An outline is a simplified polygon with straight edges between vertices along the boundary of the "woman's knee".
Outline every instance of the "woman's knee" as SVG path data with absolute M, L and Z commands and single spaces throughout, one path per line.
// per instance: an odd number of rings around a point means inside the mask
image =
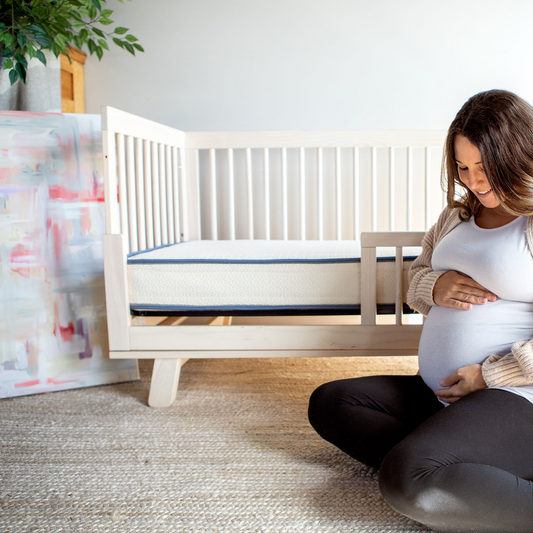
M 416 441 L 408 437 L 393 448 L 384 459 L 379 470 L 379 487 L 382 495 L 389 505 L 399 512 L 417 521 L 424 523 L 433 523 L 442 513 L 442 507 L 453 496 L 449 491 L 443 491 L 441 486 L 440 479 L 441 468 L 451 466 L 449 459 L 443 456 L 439 457 L 439 451 L 425 445 L 422 450 Z
M 323 427 L 335 406 L 336 400 L 338 396 L 337 391 L 336 382 L 329 383 L 326 383 L 318 387 L 311 395 L 308 408 L 308 417 L 311 424 L 316 431 L 320 433 L 323 431 Z

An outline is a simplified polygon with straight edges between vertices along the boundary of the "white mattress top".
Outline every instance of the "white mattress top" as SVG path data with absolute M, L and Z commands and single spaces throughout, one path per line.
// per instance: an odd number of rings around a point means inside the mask
M 361 255 L 361 241 L 342 240 L 344 241 L 329 240 L 323 241 L 309 240 L 198 240 L 163 246 L 139 252 L 135 252 L 128 255 L 128 264 L 153 263 L 236 263 L 251 262 L 255 263 L 316 262 L 359 262 Z M 394 248 L 377 248 L 377 258 L 393 258 L 395 254 Z M 404 256 L 417 256 L 420 252 L 420 248 L 405 248 Z

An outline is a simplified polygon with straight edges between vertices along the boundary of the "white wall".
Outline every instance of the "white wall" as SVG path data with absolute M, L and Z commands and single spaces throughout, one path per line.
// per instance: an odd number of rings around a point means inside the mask
M 124 4 L 109 0 L 107 6 L 115 11 L 112 17 L 119 25 L 129 27 L 147 52 L 134 57 L 113 45 L 100 63 L 93 55 L 86 62 L 86 112 L 96 114 L 104 103 L 183 130 L 353 129 L 446 129 L 461 105 L 474 93 L 491 88 L 508 88 L 533 103 L 533 3 L 529 0 L 330 0 L 133 0 Z

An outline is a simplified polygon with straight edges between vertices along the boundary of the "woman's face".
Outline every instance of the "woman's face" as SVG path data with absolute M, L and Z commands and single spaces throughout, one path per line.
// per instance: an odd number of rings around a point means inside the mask
M 465 136 L 458 134 L 454 140 L 455 162 L 458 168 L 459 178 L 468 189 L 474 193 L 484 207 L 491 208 L 499 207 L 500 203 L 494 194 L 483 168 L 479 149 L 468 140 Z

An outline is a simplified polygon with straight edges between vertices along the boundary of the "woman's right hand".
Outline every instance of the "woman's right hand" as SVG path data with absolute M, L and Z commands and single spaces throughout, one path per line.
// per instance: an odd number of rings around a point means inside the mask
M 435 303 L 439 306 L 468 310 L 472 308 L 474 304 L 480 305 L 497 299 L 497 296 L 492 293 L 468 276 L 459 272 L 451 270 L 447 272 L 439 277 L 433 288 L 433 298 Z

